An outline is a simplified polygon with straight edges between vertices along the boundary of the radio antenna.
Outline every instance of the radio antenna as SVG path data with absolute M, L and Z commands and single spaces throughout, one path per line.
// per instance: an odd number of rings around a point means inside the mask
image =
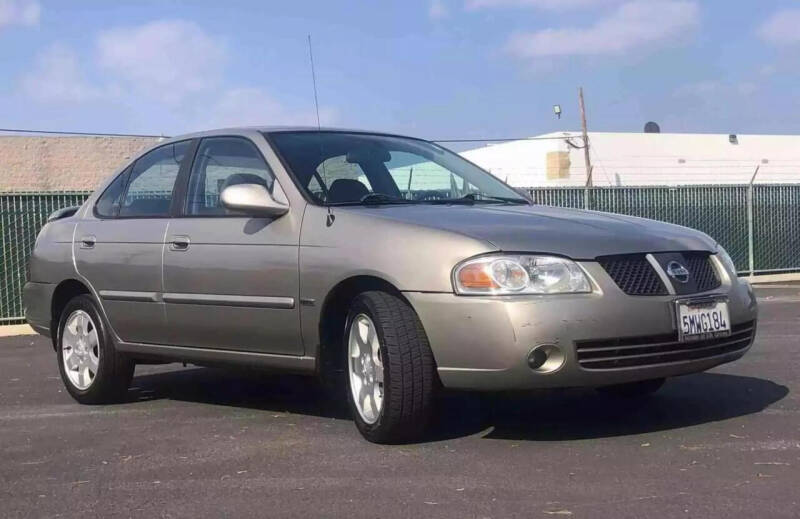
M 311 35 L 309 32 L 308 37 L 308 45 L 313 88 L 316 114 L 318 129 L 319 146 L 321 165 L 322 166 L 324 179 L 321 179 L 316 171 L 314 173 L 325 197 L 327 211 L 326 226 L 329 227 L 333 225 L 336 216 L 332 213 L 330 204 L 327 199 L 327 187 L 325 184 L 325 180 L 327 178 L 325 160 L 322 160 L 323 156 L 323 147 L 321 131 L 321 125 L 317 89 Z
M 316 115 L 318 125 L 318 129 L 321 129 L 317 89 L 314 64 L 313 53 L 312 47 L 311 34 L 308 34 L 308 42 L 310 62 L 312 77 L 313 88 L 315 105 Z

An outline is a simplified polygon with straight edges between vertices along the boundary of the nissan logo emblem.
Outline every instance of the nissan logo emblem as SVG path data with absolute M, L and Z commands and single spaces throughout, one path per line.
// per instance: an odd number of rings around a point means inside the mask
M 687 283 L 689 279 L 690 274 L 688 270 L 682 265 L 676 261 L 670 261 L 666 267 L 666 271 L 669 276 L 675 280 L 681 283 Z

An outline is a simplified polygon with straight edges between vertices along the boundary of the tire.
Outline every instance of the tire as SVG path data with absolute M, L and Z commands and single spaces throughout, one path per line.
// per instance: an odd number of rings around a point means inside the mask
M 599 392 L 613 397 L 633 399 L 646 397 L 658 391 L 664 385 L 666 378 L 653 379 L 622 384 L 601 387 L 597 388 Z
M 396 295 L 379 291 L 370 291 L 358 295 L 351 304 L 346 322 L 344 338 L 347 396 L 350 410 L 358 430 L 367 440 L 377 443 L 401 443 L 419 439 L 425 432 L 432 416 L 438 380 L 433 356 L 420 320 L 409 304 Z M 372 352 L 370 360 L 377 393 L 369 392 L 370 385 L 362 383 L 364 378 L 354 374 L 360 367 L 364 371 L 364 358 Z M 360 397 L 361 407 L 356 402 L 356 398 L 366 386 L 370 406 Z M 353 345 L 350 341 L 352 335 L 362 337 L 361 345 Z M 373 335 L 369 335 L 367 320 L 372 323 Z M 360 352 L 354 359 L 351 347 Z M 372 406 L 380 399 L 380 410 Z M 378 400 L 377 392 L 383 396 Z
M 134 372 L 135 364 L 131 359 L 116 351 L 107 326 L 94 299 L 88 295 L 79 295 L 69 301 L 61 314 L 57 331 L 57 356 L 59 372 L 66 389 L 75 400 L 82 404 L 99 404 L 119 402 L 124 400 Z M 65 356 L 73 369 L 67 370 Z

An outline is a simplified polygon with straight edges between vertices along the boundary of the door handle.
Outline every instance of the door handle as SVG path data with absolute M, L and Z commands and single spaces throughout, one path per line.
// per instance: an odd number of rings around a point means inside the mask
M 187 236 L 175 236 L 171 238 L 170 245 L 170 249 L 174 251 L 184 251 L 188 249 L 190 244 L 190 238 Z
M 94 249 L 96 242 L 96 237 L 93 235 L 88 235 L 80 238 L 80 249 Z

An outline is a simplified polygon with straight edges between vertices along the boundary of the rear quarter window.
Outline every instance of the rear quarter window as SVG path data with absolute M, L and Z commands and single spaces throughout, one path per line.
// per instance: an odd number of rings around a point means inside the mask
M 128 176 L 131 168 L 129 167 L 115 178 L 99 198 L 95 206 L 95 215 L 104 218 L 112 218 L 118 215 Z

